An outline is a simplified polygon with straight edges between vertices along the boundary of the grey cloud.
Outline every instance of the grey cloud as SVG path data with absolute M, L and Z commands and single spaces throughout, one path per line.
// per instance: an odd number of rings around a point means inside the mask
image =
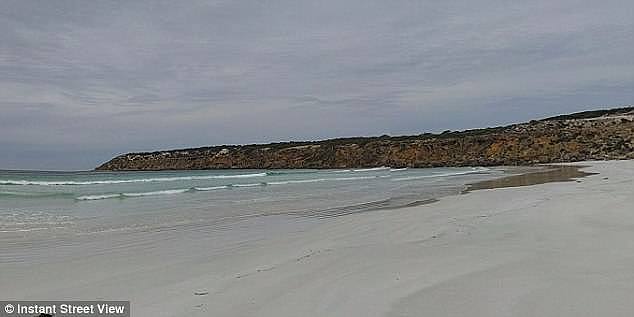
M 634 4 L 630 1 L 609 0 L 600 2 L 583 0 L 513 2 L 497 0 L 475 1 L 377 1 L 359 0 L 310 2 L 285 0 L 271 1 L 46 1 L 10 0 L 0 3 L 0 119 L 1 168 L 90 168 L 117 152 L 191 146 L 360 135 L 416 133 L 502 124 L 558 113 L 604 106 L 634 103 L 634 41 Z M 84 159 L 66 160 L 60 152 L 72 149 Z

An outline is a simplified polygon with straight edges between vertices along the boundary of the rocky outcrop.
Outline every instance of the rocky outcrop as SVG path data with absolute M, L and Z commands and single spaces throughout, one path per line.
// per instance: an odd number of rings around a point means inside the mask
M 353 138 L 332 139 L 323 141 L 221 146 L 145 153 L 133 153 L 121 155 L 100 166 L 96 170 L 152 170 L 250 168 L 265 169 L 288 168 L 339 168 L 384 166 L 401 167 L 527 165 L 525 164 L 617 159 L 634 159 L 634 107 L 584 112 L 502 127 L 453 132 L 447 131 L 441 134 L 423 134 L 414 136 Z

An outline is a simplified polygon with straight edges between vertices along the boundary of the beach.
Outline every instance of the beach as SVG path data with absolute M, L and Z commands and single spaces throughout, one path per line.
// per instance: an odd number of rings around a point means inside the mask
M 282 214 L 250 218 L 231 226 L 206 226 L 193 224 L 177 230 L 167 228 L 116 234 L 103 233 L 87 235 L 80 242 L 62 239 L 45 242 L 5 241 L 0 268 L 0 298 L 22 300 L 130 300 L 134 316 L 630 316 L 634 310 L 634 210 L 634 161 L 595 161 L 575 163 L 591 174 L 572 181 L 547 183 L 528 186 L 471 190 L 463 194 L 445 196 L 432 203 L 400 208 L 387 208 L 320 219 L 290 218 Z

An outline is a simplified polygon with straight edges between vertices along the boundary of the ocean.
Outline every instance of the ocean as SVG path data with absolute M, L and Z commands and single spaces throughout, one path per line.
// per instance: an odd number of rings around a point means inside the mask
M 243 220 L 258 217 L 281 216 L 287 219 L 312 219 L 316 221 L 349 214 L 391 209 L 427 203 L 443 196 L 460 193 L 467 184 L 502 176 L 503 170 L 479 167 L 462 168 L 397 169 L 386 167 L 378 168 L 334 170 L 216 170 L 194 171 L 128 172 L 96 172 L 0 171 L 0 238 L 39 238 L 147 231 L 173 230 L 183 226 L 201 226 L 229 231 Z

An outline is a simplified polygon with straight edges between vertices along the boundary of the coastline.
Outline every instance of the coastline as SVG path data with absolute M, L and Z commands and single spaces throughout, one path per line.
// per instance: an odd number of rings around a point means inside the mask
M 634 126 L 634 106 L 620 108 L 583 112 L 497 127 L 438 133 L 426 133 L 415 135 L 340 138 L 317 141 L 296 141 L 261 144 L 209 146 L 205 147 L 121 154 L 98 166 L 96 170 L 110 171 L 171 170 L 242 169 L 330 169 L 363 168 L 386 166 L 397 168 L 461 167 L 545 164 L 597 160 L 634 159 L 632 130 Z
M 117 299 L 131 300 L 134 314 L 158 316 L 402 316 L 420 315 L 441 316 L 594 316 L 598 315 L 625 316 L 634 309 L 630 296 L 634 290 L 634 244 L 634 217 L 628 207 L 633 205 L 634 161 L 581 162 L 583 172 L 600 173 L 582 178 L 577 182 L 555 182 L 529 186 L 471 190 L 468 195 L 445 196 L 435 203 L 397 209 L 388 209 L 336 217 L 316 226 L 308 225 L 309 219 L 299 219 L 291 231 L 272 224 L 272 217 L 249 219 L 250 230 L 239 237 L 231 237 L 221 230 L 206 231 L 202 228 L 172 232 L 158 232 L 109 237 L 107 241 L 93 241 L 77 250 L 67 244 L 39 251 L 45 256 L 31 261 L 1 263 L 0 285 L 13 285 L 0 288 L 2 298 Z

